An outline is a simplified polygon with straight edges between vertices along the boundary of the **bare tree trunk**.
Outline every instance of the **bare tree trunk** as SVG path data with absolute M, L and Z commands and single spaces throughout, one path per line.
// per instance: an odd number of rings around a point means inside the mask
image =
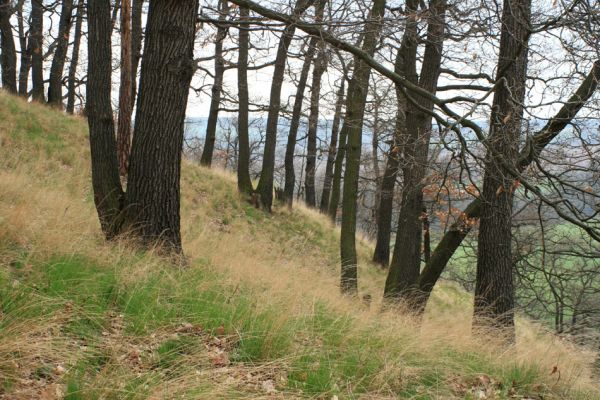
M 78 65 L 80 45 L 82 32 L 82 24 L 85 5 L 85 0 L 78 0 L 73 46 L 71 60 L 69 68 L 67 85 L 68 84 L 67 102 L 66 111 L 72 115 L 74 112 L 75 104 L 76 74 Z
M 422 110 L 433 110 L 433 101 L 419 96 L 414 96 L 418 105 L 408 102 L 406 121 L 406 138 L 403 143 L 405 165 L 403 169 L 403 190 L 395 245 L 384 294 L 389 299 L 401 299 L 410 305 L 414 305 L 421 265 L 423 192 L 424 180 L 426 175 L 431 128 L 431 116 Z M 446 0 L 435 0 L 430 3 L 430 12 L 428 18 L 427 40 L 418 85 L 431 94 L 435 94 L 440 73 L 445 26 Z M 416 71 L 416 57 L 410 61 L 411 65 L 405 65 L 406 70 Z
M 347 132 L 346 163 L 344 178 L 340 248 L 341 260 L 341 276 L 340 287 L 343 294 L 355 295 L 358 291 L 357 278 L 357 261 L 355 237 L 356 233 L 356 218 L 358 183 L 362 142 L 362 127 L 370 73 L 372 68 L 362 60 L 357 60 L 352 79 L 349 85 L 346 107 L 346 113 L 341 132 Z M 381 20 L 385 9 L 385 0 L 374 0 L 370 14 L 364 28 L 365 35 L 362 50 L 370 56 L 374 54 L 382 26 Z
M 288 48 L 295 32 L 295 25 L 289 25 L 285 28 L 279 43 L 275 63 L 270 93 L 269 110 L 267 120 L 266 134 L 262 168 L 259 182 L 256 190 L 260 198 L 261 207 L 270 212 L 273 198 L 273 188 L 275 157 L 275 152 L 277 136 L 278 120 L 281 106 L 280 102 L 282 85 L 284 76 Z M 298 0 L 294 8 L 294 15 L 298 16 L 306 10 L 313 2 L 312 0 Z
M 2 74 L 1 78 L 2 82 L 2 87 L 12 93 L 17 93 L 16 68 L 16 53 L 14 40 L 10 18 L 14 11 L 10 0 L 0 0 L 0 40 L 1 52 L 0 65 L 2 70 Z
M 311 37 L 306 53 L 304 55 L 304 60 L 297 86 L 296 91 L 287 142 L 284 163 L 285 174 L 284 191 L 284 197 L 288 206 L 291 207 L 293 203 L 293 199 L 295 188 L 295 179 L 294 156 L 297 140 L 297 135 L 302 114 L 302 106 L 304 98 L 304 94 L 310 69 L 316 49 L 317 37 Z
M 503 161 L 514 166 L 518 159 L 518 143 L 522 129 L 523 103 L 525 92 L 531 10 L 531 0 L 504 0 L 497 81 L 506 80 L 496 90 L 492 106 L 488 153 L 486 157 L 485 172 L 481 197 L 482 203 L 478 242 L 478 249 L 474 317 L 474 327 L 491 324 L 501 329 L 509 342 L 514 342 L 514 295 L 512 246 L 512 211 L 514 179 L 502 165 Z
M 244 24 L 249 20 L 249 9 L 245 7 L 240 7 L 239 47 L 237 68 L 238 84 L 238 100 L 239 104 L 237 133 L 238 137 L 239 154 L 237 167 L 238 189 L 241 193 L 252 194 L 253 187 L 249 172 L 250 164 L 249 129 L 249 100 L 247 71 L 248 61 L 249 35 L 248 26 Z
M 19 39 L 21 52 L 19 73 L 18 80 L 18 91 L 21 96 L 28 97 L 28 92 L 29 74 L 31 67 L 31 40 L 29 40 L 29 32 L 25 32 L 23 8 L 24 1 L 21 1 L 16 4 L 18 4 L 17 15 L 18 21 Z
M 223 56 L 223 42 L 227 35 L 228 29 L 225 24 L 217 25 L 217 35 L 215 41 L 215 65 L 214 82 L 212 87 L 210 108 L 204 146 L 200 161 L 202 165 L 210 167 L 212 162 L 216 137 L 216 131 L 223 84 L 223 79 L 225 68 Z M 226 19 L 229 9 L 227 0 L 219 0 L 219 22 L 224 23 Z
M 397 100 L 396 117 L 393 140 L 387 155 L 386 164 L 381 184 L 380 201 L 377 210 L 376 222 L 377 230 L 376 244 L 372 261 L 386 268 L 389 264 L 394 192 L 400 161 L 403 154 L 403 145 L 406 129 L 406 114 L 408 106 L 408 100 L 397 83 L 395 87 Z M 403 40 L 395 61 L 395 72 L 412 80 L 416 81 L 415 72 L 405 71 L 405 65 L 413 55 L 415 29 L 415 15 L 414 10 L 416 6 L 414 1 L 406 3 L 409 14 L 407 18 Z
M 340 130 L 339 137 L 339 143 L 334 164 L 334 170 L 332 178 L 332 182 L 331 195 L 329 203 L 328 214 L 331 220 L 335 223 L 337 219 L 341 190 L 341 183 L 343 172 L 347 141 L 347 132 L 343 130 Z
M 42 0 L 31 0 L 31 13 L 30 36 L 32 60 L 31 68 L 32 82 L 32 95 L 34 101 L 45 102 L 43 70 L 43 9 Z
M 127 222 L 146 245 L 162 244 L 169 252 L 182 253 L 180 227 L 180 175 L 185 113 L 191 79 L 195 70 L 193 54 L 198 0 L 155 0 L 150 3 L 147 26 L 144 56 L 142 62 L 140 88 L 129 170 L 127 197 Z
M 323 187 L 320 203 L 320 212 L 326 214 L 328 210 L 333 176 L 333 169 L 336 157 L 338 136 L 339 132 L 339 127 L 344 100 L 345 90 L 345 76 L 341 80 L 340 87 L 337 92 L 336 103 L 332 125 L 330 143 L 329 142 L 328 154 L 324 178 Z
M 57 45 L 53 57 L 50 71 L 48 93 L 48 104 L 62 109 L 62 96 L 63 76 L 64 66 L 67 54 L 72 20 L 73 0 L 63 0 L 58 31 Z
M 378 155 L 379 139 L 379 126 L 380 120 L 379 109 L 380 105 L 378 102 L 374 105 L 372 134 L 371 149 L 372 167 L 373 171 L 375 187 L 375 199 L 374 203 L 373 216 L 377 216 L 377 210 L 379 206 L 380 202 L 381 192 L 381 180 Z
M 118 173 L 118 167 L 111 100 L 111 38 L 112 30 L 110 18 L 110 0 L 89 0 L 88 5 L 88 32 L 89 36 L 97 39 L 88 41 L 88 76 L 86 92 L 87 99 L 86 106 L 89 127 L 92 170 L 92 183 L 94 195 L 94 200 L 103 232 L 108 239 L 112 238 L 120 232 L 120 216 L 123 200 L 123 194 Z
M 305 180 L 305 199 L 307 206 L 316 208 L 316 200 L 315 177 L 316 169 L 317 147 L 318 122 L 319 118 L 319 105 L 321 84 L 322 76 L 325 71 L 327 65 L 327 61 L 323 42 L 315 60 L 314 65 L 311 87 L 310 110 L 308 126 Z
M 131 137 L 131 119 L 133 107 L 132 96 L 132 52 L 131 29 L 131 0 L 122 0 L 121 15 L 121 60 L 118 119 L 117 136 L 117 150 L 119 165 L 119 172 L 122 177 L 127 176 L 129 160 Z
M 430 225 L 428 213 L 426 207 L 424 207 L 421 217 L 422 221 L 423 229 L 423 249 L 424 261 L 427 265 L 431 258 L 431 246 L 430 229 Z
M 139 63 L 141 57 L 142 43 L 142 9 L 144 0 L 133 0 L 132 5 L 132 28 L 131 32 L 132 48 L 132 75 L 131 79 L 132 85 L 132 93 L 131 100 L 132 106 L 135 104 L 137 89 L 137 75 Z

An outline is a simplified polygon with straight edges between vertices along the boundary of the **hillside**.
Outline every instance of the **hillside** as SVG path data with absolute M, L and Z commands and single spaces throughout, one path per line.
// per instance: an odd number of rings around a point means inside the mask
M 187 267 L 177 267 L 152 252 L 140 252 L 124 239 L 107 244 L 101 235 L 91 195 L 86 121 L 0 93 L 0 399 L 73 399 L 252 398 L 489 399 L 502 398 L 585 399 L 600 398 L 600 391 L 593 386 L 588 367 L 594 356 L 550 335 L 529 321 L 519 320 L 517 349 L 504 352 L 490 340 L 470 337 L 471 297 L 450 283 L 437 290 L 421 326 L 397 310 L 379 312 L 384 273 L 368 263 L 370 243 L 360 242 L 360 295 L 371 294 L 375 302 L 369 306 L 338 295 L 338 231 L 324 218 L 311 210 L 278 208 L 269 216 L 240 200 L 233 177 L 226 173 L 184 163 L 182 189 L 182 223 Z

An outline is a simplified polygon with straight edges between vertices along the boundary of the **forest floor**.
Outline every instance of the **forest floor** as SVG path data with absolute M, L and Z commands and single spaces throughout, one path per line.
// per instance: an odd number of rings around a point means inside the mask
M 594 387 L 590 370 L 593 354 L 552 335 L 523 317 L 518 320 L 516 348 L 505 351 L 494 338 L 473 337 L 470 332 L 471 296 L 448 281 L 437 288 L 421 324 L 398 310 L 379 310 L 385 273 L 369 263 L 371 244 L 360 240 L 359 295 L 370 294 L 374 301 L 369 305 L 338 295 L 338 231 L 326 218 L 308 209 L 277 207 L 269 216 L 239 198 L 232 175 L 184 163 L 182 182 L 182 229 L 187 266 L 178 267 L 151 251 L 139 251 L 126 238 L 109 243 L 102 238 L 92 199 L 86 121 L 0 93 L 0 398 L 7 399 L 231 399 L 235 398 L 410 399 L 600 399 L 600 391 Z

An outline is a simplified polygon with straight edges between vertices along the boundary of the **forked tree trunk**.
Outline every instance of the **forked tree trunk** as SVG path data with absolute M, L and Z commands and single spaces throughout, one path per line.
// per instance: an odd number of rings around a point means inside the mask
M 217 26 L 217 32 L 215 42 L 215 66 L 214 81 L 211 92 L 211 100 L 204 146 L 200 161 L 202 165 L 210 167 L 212 163 L 216 137 L 216 131 L 218 120 L 218 116 L 223 85 L 223 79 L 225 68 L 223 54 L 223 43 L 227 35 L 228 29 L 225 23 L 229 8 L 227 0 L 219 0 L 219 21 L 221 24 Z
M 514 341 L 514 297 L 513 264 L 511 248 L 512 242 L 512 210 L 514 186 L 514 179 L 501 163 L 507 163 L 515 167 L 518 157 L 518 144 L 521 132 L 527 68 L 528 46 L 531 12 L 531 0 L 504 0 L 497 81 L 505 79 L 497 88 L 494 96 L 490 121 L 489 147 L 486 157 L 484 178 L 481 196 L 482 203 L 478 241 L 478 249 L 474 317 L 474 327 L 491 324 L 501 329 L 509 342 Z
M 133 107 L 132 98 L 133 91 L 132 80 L 132 52 L 131 29 L 131 0 L 122 0 L 121 15 L 121 58 L 119 101 L 118 125 L 117 130 L 117 147 L 120 176 L 125 177 L 128 169 L 131 139 L 131 119 Z
M 32 99 L 39 102 L 45 102 L 43 68 L 43 9 L 42 0 L 31 0 L 31 13 L 30 36 L 32 60 L 31 60 L 32 90 Z
M 119 178 L 115 136 L 111 100 L 111 37 L 112 29 L 110 17 L 110 0 L 89 0 L 88 5 L 88 36 L 97 40 L 88 40 L 88 75 L 86 93 L 87 98 L 86 103 L 90 140 L 92 171 L 92 183 L 94 199 L 102 230 L 108 240 L 119 233 L 121 225 L 120 218 L 123 201 L 123 193 Z
M 362 127 L 370 73 L 372 68 L 362 60 L 357 60 L 352 79 L 349 85 L 346 107 L 346 113 L 341 132 L 346 132 L 347 137 L 346 156 L 346 166 L 344 178 L 340 247 L 341 261 L 341 274 L 340 287 L 343 294 L 355 295 L 358 290 L 357 280 L 356 229 L 357 194 L 362 142 Z M 365 35 L 362 50 L 370 56 L 374 54 L 382 26 L 382 19 L 385 8 L 385 0 L 374 0 L 372 8 L 364 28 Z
M 1 51 L 0 66 L 2 70 L 1 80 L 2 82 L 2 88 L 12 93 L 17 93 L 16 68 L 16 53 L 14 39 L 10 19 L 13 12 L 12 4 L 10 0 L 0 0 L 0 45 Z
M 237 167 L 238 189 L 241 193 L 250 194 L 254 191 L 249 171 L 250 165 L 249 130 L 249 101 L 247 72 L 249 43 L 249 32 L 246 23 L 249 19 L 249 9 L 245 7 L 240 7 L 239 47 L 237 68 L 238 84 L 238 97 L 239 105 L 237 134 L 238 132 L 238 163 Z
M 72 20 L 73 0 L 63 0 L 59 24 L 57 43 L 53 56 L 49 78 L 48 95 L 48 104 L 62 109 L 62 96 L 63 76 L 64 66 L 67 54 Z
M 330 141 L 328 149 L 328 153 L 324 177 L 322 193 L 320 203 L 320 212 L 326 214 L 328 210 L 332 183 L 333 175 L 333 169 L 336 157 L 339 128 L 344 100 L 345 90 L 345 78 L 342 78 L 336 97 L 336 105 L 332 124 Z
M 285 70 L 288 49 L 293 37 L 295 30 L 295 25 L 288 25 L 283 32 L 278 46 L 270 92 L 269 109 L 267 120 L 265 142 L 262 167 L 259 181 L 256 191 L 258 193 L 261 207 L 270 212 L 273 198 L 273 188 L 276 144 L 278 127 L 278 122 L 281 106 L 280 102 L 281 96 L 281 91 Z M 313 0 L 298 0 L 294 8 L 294 15 L 298 16 L 304 12 L 313 2 Z
M 402 142 L 404 163 L 403 170 L 403 189 L 394 250 L 386 283 L 384 296 L 388 299 L 405 301 L 409 305 L 415 305 L 415 295 L 418 291 L 418 281 L 421 267 L 422 237 L 423 226 L 422 222 L 424 180 L 427 172 L 428 154 L 431 131 L 431 116 L 427 111 L 433 110 L 433 101 L 415 94 L 414 99 L 417 105 L 410 101 L 407 103 L 405 136 Z M 445 25 L 446 0 L 435 0 L 430 2 L 430 8 L 427 20 L 428 24 L 427 38 L 420 75 L 417 82 L 419 86 L 428 92 L 435 95 L 441 67 Z M 411 65 L 405 64 L 405 70 L 410 72 L 416 82 L 416 41 L 414 57 L 408 61 Z
M 388 152 L 384 174 L 382 178 L 381 187 L 380 203 L 377 210 L 376 223 L 377 229 L 376 244 L 372 261 L 386 268 L 389 264 L 394 192 L 401 157 L 403 156 L 403 144 L 406 134 L 406 115 L 408 107 L 408 101 L 401 87 L 396 84 L 395 86 L 397 99 L 396 116 L 393 141 Z M 416 81 L 416 72 L 412 68 L 416 54 L 416 44 L 415 40 L 416 30 L 416 1 L 412 0 L 406 3 L 407 17 L 402 42 L 396 57 L 394 68 L 395 72 L 414 82 Z
M 82 24 L 85 5 L 84 0 L 79 0 L 78 2 L 74 35 L 74 39 L 71 58 L 68 75 L 67 82 L 68 87 L 66 111 L 71 114 L 74 114 L 75 104 L 76 76 L 79 58 L 79 54 L 82 31 Z
M 150 3 L 148 16 L 144 56 L 142 60 L 141 76 L 131 156 L 130 160 L 126 207 L 128 228 L 133 230 L 147 246 L 159 243 L 169 252 L 181 252 L 180 215 L 180 175 L 185 113 L 191 79 L 195 70 L 193 55 L 195 32 L 198 4 L 198 0 L 155 0 Z

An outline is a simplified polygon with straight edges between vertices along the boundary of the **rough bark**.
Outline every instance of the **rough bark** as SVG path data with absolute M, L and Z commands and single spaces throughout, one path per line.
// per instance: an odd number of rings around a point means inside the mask
M 68 75 L 67 82 L 68 89 L 67 90 L 67 102 L 66 111 L 71 114 L 74 114 L 75 102 L 76 76 L 79 59 L 79 54 L 82 32 L 82 25 L 85 6 L 84 0 L 78 0 L 73 45 L 72 52 Z
M 18 20 L 19 38 L 21 53 L 18 80 L 18 91 L 20 96 L 28 97 L 28 91 L 29 75 L 31 67 L 31 42 L 29 39 L 29 32 L 25 30 L 23 7 L 24 1 L 18 2 L 17 16 Z
M 304 60 L 297 86 L 289 129 L 284 162 L 285 175 L 284 188 L 284 198 L 288 206 L 292 207 L 296 179 L 295 179 L 294 156 L 297 140 L 297 135 L 302 115 L 302 107 L 304 98 L 304 94 L 308 78 L 311 65 L 316 51 L 317 37 L 311 37 L 306 53 L 304 55 Z
M 62 98 L 63 76 L 64 66 L 67 54 L 72 20 L 73 0 L 64 0 L 62 3 L 59 25 L 57 43 L 52 60 L 49 78 L 48 95 L 48 104 L 58 108 L 62 108 Z
M 379 204 L 377 209 L 376 222 L 377 229 L 376 244 L 372 260 L 377 264 L 383 267 L 387 267 L 389 263 L 391 234 L 393 210 L 394 189 L 398 171 L 401 154 L 401 149 L 399 141 L 397 139 L 398 134 L 396 133 L 387 156 L 385 169 L 382 177 Z M 398 133 L 400 121 L 404 117 L 397 113 L 395 131 Z
M 88 41 L 88 80 L 86 92 L 87 97 L 86 104 L 89 128 L 92 170 L 92 183 L 94 195 L 94 200 L 102 229 L 105 236 L 109 239 L 119 233 L 123 194 L 119 178 L 113 118 L 111 103 L 111 36 L 112 30 L 110 18 L 110 0 L 89 0 L 88 5 L 88 29 L 90 37 L 97 39 Z
M 195 70 L 193 56 L 195 25 L 198 8 L 198 0 L 157 0 L 150 3 L 147 24 L 144 56 L 142 60 L 141 76 L 129 170 L 126 211 L 128 228 L 133 230 L 142 240 L 143 244 L 150 245 L 161 244 L 166 251 L 178 253 L 182 251 L 180 228 L 180 175 L 185 113 L 191 79 Z
M 474 326 L 493 324 L 505 332 L 507 341 L 514 341 L 514 297 L 513 264 L 511 248 L 512 240 L 512 212 L 514 179 L 501 164 L 505 162 L 511 165 L 516 165 L 518 154 L 518 143 L 521 132 L 527 68 L 529 30 L 531 9 L 531 0 L 504 0 L 497 80 L 504 80 L 495 91 L 490 121 L 489 148 L 486 156 L 483 189 L 481 193 L 481 213 L 479 230 L 474 317 Z
M 276 56 L 270 93 L 269 110 L 267 120 L 263 158 L 261 173 L 258 185 L 256 191 L 258 193 L 261 207 L 270 212 L 273 198 L 273 189 L 275 158 L 275 150 L 276 146 L 278 122 L 280 110 L 281 89 L 283 81 L 287 56 L 287 52 L 295 31 L 295 25 L 287 25 L 283 32 L 278 47 Z M 297 17 L 305 11 L 313 2 L 313 0 L 297 0 L 293 14 Z
M 2 72 L 1 78 L 2 82 L 2 88 L 12 93 L 17 93 L 16 68 L 16 53 L 13 33 L 10 18 L 14 11 L 10 0 L 0 0 L 0 46 L 1 50 L 0 65 Z
M 216 137 L 216 131 L 218 120 L 218 116 L 223 85 L 223 79 L 225 68 L 223 54 L 223 43 L 227 35 L 228 28 L 225 24 L 217 25 L 217 30 L 215 42 L 215 51 L 214 80 L 211 91 L 211 100 L 208 119 L 204 146 L 200 161 L 202 165 L 210 167 L 212 163 L 213 156 Z M 219 0 L 219 22 L 224 23 L 226 20 L 229 8 L 227 0 Z
M 414 304 L 414 296 L 418 289 L 418 281 L 421 267 L 422 233 L 423 188 L 427 169 L 429 144 L 431 131 L 431 115 L 423 110 L 431 111 L 435 105 L 430 99 L 416 94 L 413 98 L 417 104 L 411 101 L 407 103 L 405 133 L 402 144 L 404 153 L 403 180 L 403 189 L 395 245 L 384 294 L 387 299 L 402 300 L 409 304 Z M 441 65 L 445 25 L 446 0 L 433 0 L 430 4 L 426 44 L 420 74 L 417 82 L 416 67 L 416 41 L 410 58 L 405 59 L 405 71 L 410 71 L 406 79 L 417 83 L 419 87 L 435 96 Z
M 341 132 L 347 132 L 346 159 L 346 166 L 344 177 L 340 247 L 341 261 L 341 276 L 340 287 L 343 294 L 355 295 L 358 291 L 357 280 L 356 229 L 357 194 L 362 142 L 362 127 L 369 79 L 371 67 L 362 60 L 358 60 L 349 86 L 345 117 Z M 363 45 L 363 51 L 372 56 L 375 51 L 382 25 L 381 21 L 385 8 L 385 0 L 374 0 L 370 14 L 364 28 L 365 35 Z
M 328 149 L 328 154 L 325 171 L 323 184 L 323 188 L 320 203 L 320 212 L 326 214 L 328 210 L 333 176 L 333 169 L 336 157 L 339 128 L 344 100 L 345 90 L 345 78 L 342 78 L 336 97 L 336 103 L 332 125 L 330 142 Z
M 31 13 L 30 36 L 32 60 L 31 61 L 32 91 L 32 97 L 34 101 L 45 102 L 43 70 L 43 9 L 42 0 L 31 0 Z
M 317 152 L 317 139 L 318 127 L 320 94 L 322 77 L 327 65 L 326 55 L 323 47 L 323 43 L 320 43 L 320 49 L 314 62 L 314 66 L 311 87 L 310 110 L 308 125 L 307 142 L 305 181 L 305 199 L 307 206 L 316 208 L 316 196 L 315 179 Z
M 247 72 L 248 60 L 249 38 L 249 32 L 247 27 L 244 23 L 249 20 L 249 9 L 245 7 L 240 7 L 239 47 L 238 56 L 237 74 L 238 78 L 238 101 L 239 105 L 238 116 L 238 126 L 237 130 L 238 136 L 238 163 L 237 165 L 238 189 L 241 193 L 252 194 L 253 187 L 249 172 L 250 164 L 249 129 L 249 101 Z
M 373 261 L 383 267 L 389 266 L 391 233 L 392 225 L 394 190 L 401 158 L 403 154 L 403 143 L 406 130 L 406 114 L 408 106 L 408 101 L 401 87 L 397 83 L 395 86 L 397 101 L 396 117 L 393 140 L 388 153 L 386 164 L 381 184 L 380 204 L 378 206 L 376 218 L 377 233 Z M 415 11 L 416 1 L 409 1 L 406 6 L 408 13 L 402 42 L 396 58 L 394 68 L 395 72 L 416 82 L 416 72 L 412 68 L 416 54 L 415 36 L 416 32 L 416 15 Z
M 131 0 L 122 0 L 121 15 L 121 54 L 119 100 L 118 125 L 117 128 L 117 150 L 119 165 L 119 172 L 122 177 L 127 175 L 129 160 L 131 137 L 131 118 L 133 109 L 132 94 L 133 90 L 132 83 L 132 52 L 131 29 Z

